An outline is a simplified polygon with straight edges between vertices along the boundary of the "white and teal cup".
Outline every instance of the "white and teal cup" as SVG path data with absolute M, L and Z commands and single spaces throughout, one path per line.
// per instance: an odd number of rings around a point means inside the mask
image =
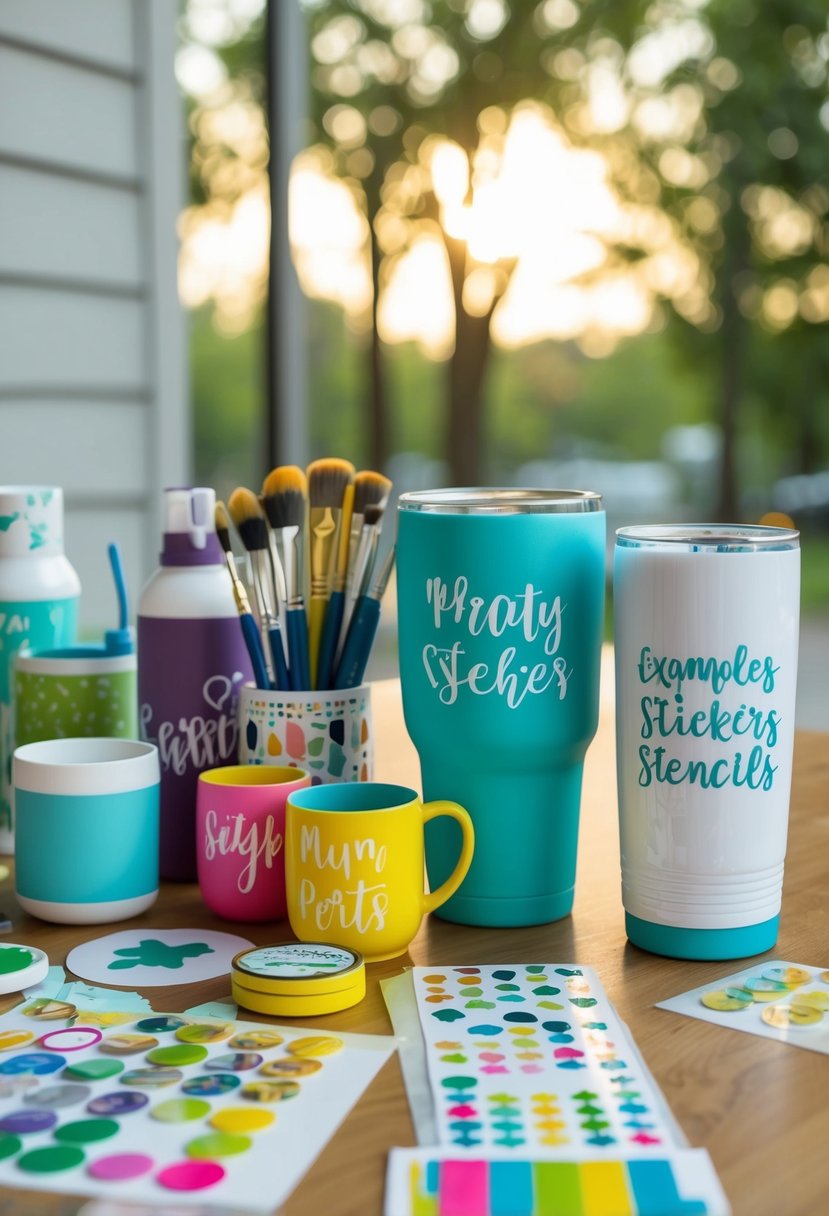
M 15 807 L 16 890 L 20 906 L 35 917 L 60 923 L 93 924 L 122 920 L 138 915 L 152 905 L 158 895 L 159 771 L 157 747 L 136 741 L 105 738 L 70 738 L 32 743 L 16 749 L 13 760 Z

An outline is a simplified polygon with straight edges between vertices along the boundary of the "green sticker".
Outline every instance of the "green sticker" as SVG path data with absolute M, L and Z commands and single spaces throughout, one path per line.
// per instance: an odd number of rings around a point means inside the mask
M 25 1153 L 17 1161 L 18 1168 L 27 1172 L 38 1174 L 57 1172 L 72 1168 L 82 1163 L 85 1158 L 84 1152 L 78 1147 L 69 1145 L 41 1147 Z
M 251 1147 L 252 1141 L 250 1137 L 228 1133 L 212 1133 L 198 1138 L 188 1143 L 185 1147 L 185 1151 L 188 1157 L 209 1160 L 238 1154 L 244 1152 Z
M 19 1137 L 5 1132 L 0 1132 L 0 1161 L 12 1156 L 19 1151 L 22 1146 L 22 1142 Z
M 93 1143 L 110 1138 L 119 1131 L 119 1125 L 116 1120 L 103 1118 L 97 1119 L 86 1119 L 68 1123 L 61 1126 L 54 1132 L 54 1137 L 62 1143 L 77 1144 Z
M 153 1118 L 160 1121 L 173 1123 L 184 1122 L 203 1117 L 210 1112 L 212 1106 L 209 1102 L 195 1098 L 187 1098 L 185 1099 L 171 1099 L 154 1106 L 150 1112 Z
M 197 1044 L 179 1044 L 156 1048 L 147 1053 L 146 1059 L 152 1064 L 172 1066 L 187 1065 L 200 1062 L 206 1058 L 209 1053 L 205 1047 Z
M 125 1064 L 117 1060 L 93 1058 L 92 1059 L 78 1062 L 69 1066 L 64 1070 L 63 1077 L 72 1080 L 102 1080 L 116 1075 L 122 1072 Z

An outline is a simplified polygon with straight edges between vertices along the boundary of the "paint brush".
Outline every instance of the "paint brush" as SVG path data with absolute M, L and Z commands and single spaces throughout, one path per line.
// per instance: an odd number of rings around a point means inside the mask
M 331 595 L 327 604 L 320 646 L 316 686 L 321 689 L 330 689 L 338 649 L 344 610 L 345 594 L 344 589 L 347 570 L 351 522 L 355 492 L 354 483 L 346 486 L 343 497 L 341 526 L 340 526 L 336 564 Z
M 355 469 L 350 462 L 340 459 L 328 458 L 315 461 L 308 468 L 311 593 L 309 609 L 309 656 L 312 688 L 318 688 L 317 671 L 324 618 L 332 587 L 343 511 L 342 506 L 346 487 L 352 483 Z
M 342 634 L 342 648 L 338 661 L 342 655 L 348 630 L 359 599 L 368 593 L 372 571 L 376 557 L 385 509 L 385 501 L 366 505 L 353 573 L 351 586 L 346 594 Z
M 395 551 L 392 547 L 369 591 L 358 599 L 348 631 L 333 685 L 334 689 L 355 688 L 362 682 L 379 621 L 381 602 L 393 568 Z
M 275 602 L 275 583 L 267 523 L 257 498 L 250 490 L 240 487 L 233 491 L 228 501 L 228 510 L 244 546 L 250 558 L 253 590 L 265 654 L 270 649 L 271 662 L 267 667 L 275 689 L 288 690 L 290 683 L 278 615 L 278 606 Z
M 237 570 L 230 540 L 230 521 L 227 509 L 222 501 L 217 501 L 214 514 L 215 529 L 225 556 L 244 639 L 252 665 L 257 689 L 270 689 L 270 683 L 258 628 L 250 607 L 247 593 Z
M 304 595 L 305 571 L 305 551 L 304 547 L 308 497 L 306 473 L 298 466 L 282 466 L 271 471 L 263 483 L 261 502 L 270 527 L 271 554 L 273 559 L 280 562 L 285 581 L 285 625 L 291 690 L 304 690 L 311 688 L 308 648 L 308 627 Z
M 381 504 L 385 507 L 392 488 L 392 481 L 380 473 L 372 471 L 359 471 L 354 480 L 355 489 L 354 504 L 349 532 L 348 553 L 348 562 L 345 583 L 346 604 L 350 602 L 349 614 L 344 609 L 337 649 L 337 658 L 341 654 L 348 625 L 347 617 L 353 609 L 352 590 L 361 534 L 365 519 L 365 512 L 368 507 Z

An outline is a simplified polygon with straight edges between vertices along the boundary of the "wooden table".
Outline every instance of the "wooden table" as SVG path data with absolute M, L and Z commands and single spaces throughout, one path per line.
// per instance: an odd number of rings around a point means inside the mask
M 424 924 L 407 957 L 370 966 L 367 997 L 357 1008 L 323 1019 L 330 1028 L 377 1033 L 391 1032 L 378 982 L 410 965 L 493 964 L 527 960 L 578 961 L 596 968 L 692 1145 L 708 1147 L 736 1216 L 822 1216 L 829 1211 L 829 1058 L 654 1009 L 654 1002 L 732 973 L 735 963 L 691 963 L 655 958 L 630 947 L 625 938 L 620 894 L 612 705 L 605 695 L 598 733 L 586 763 L 575 909 L 570 919 L 529 929 L 474 929 L 433 920 Z M 381 1212 L 387 1149 L 415 1143 L 397 1058 L 393 1056 L 281 1211 L 288 1216 L 375 1216 Z M 829 736 L 802 733 L 797 736 L 790 834 L 780 938 L 774 956 L 829 968 L 829 917 L 825 895 L 829 873 Z M 419 786 L 418 760 L 404 730 L 398 682 L 387 681 L 374 686 L 378 779 Z M 13 916 L 13 940 L 43 947 L 54 962 L 63 961 L 72 945 L 97 934 L 97 929 L 49 926 L 19 912 L 7 879 L 0 906 Z M 205 911 L 196 886 L 167 884 L 154 908 L 136 926 L 232 928 Z M 144 989 L 156 1009 L 169 1012 L 228 995 L 228 981 L 219 979 L 195 985 Z M 0 1212 L 23 1216 L 76 1212 L 81 1201 L 22 1192 L 7 1193 Z M 285 937 L 284 929 L 267 926 L 243 926 L 239 931 L 261 945 Z

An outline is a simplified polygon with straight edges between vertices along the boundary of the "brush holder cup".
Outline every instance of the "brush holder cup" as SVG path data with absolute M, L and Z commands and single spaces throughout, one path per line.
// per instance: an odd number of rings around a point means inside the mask
M 353 689 L 316 691 L 266 691 L 248 685 L 242 688 L 239 700 L 239 762 L 245 764 L 285 765 L 302 768 L 309 773 L 312 785 L 373 780 L 374 769 L 374 739 L 371 712 L 370 685 L 364 684 Z

